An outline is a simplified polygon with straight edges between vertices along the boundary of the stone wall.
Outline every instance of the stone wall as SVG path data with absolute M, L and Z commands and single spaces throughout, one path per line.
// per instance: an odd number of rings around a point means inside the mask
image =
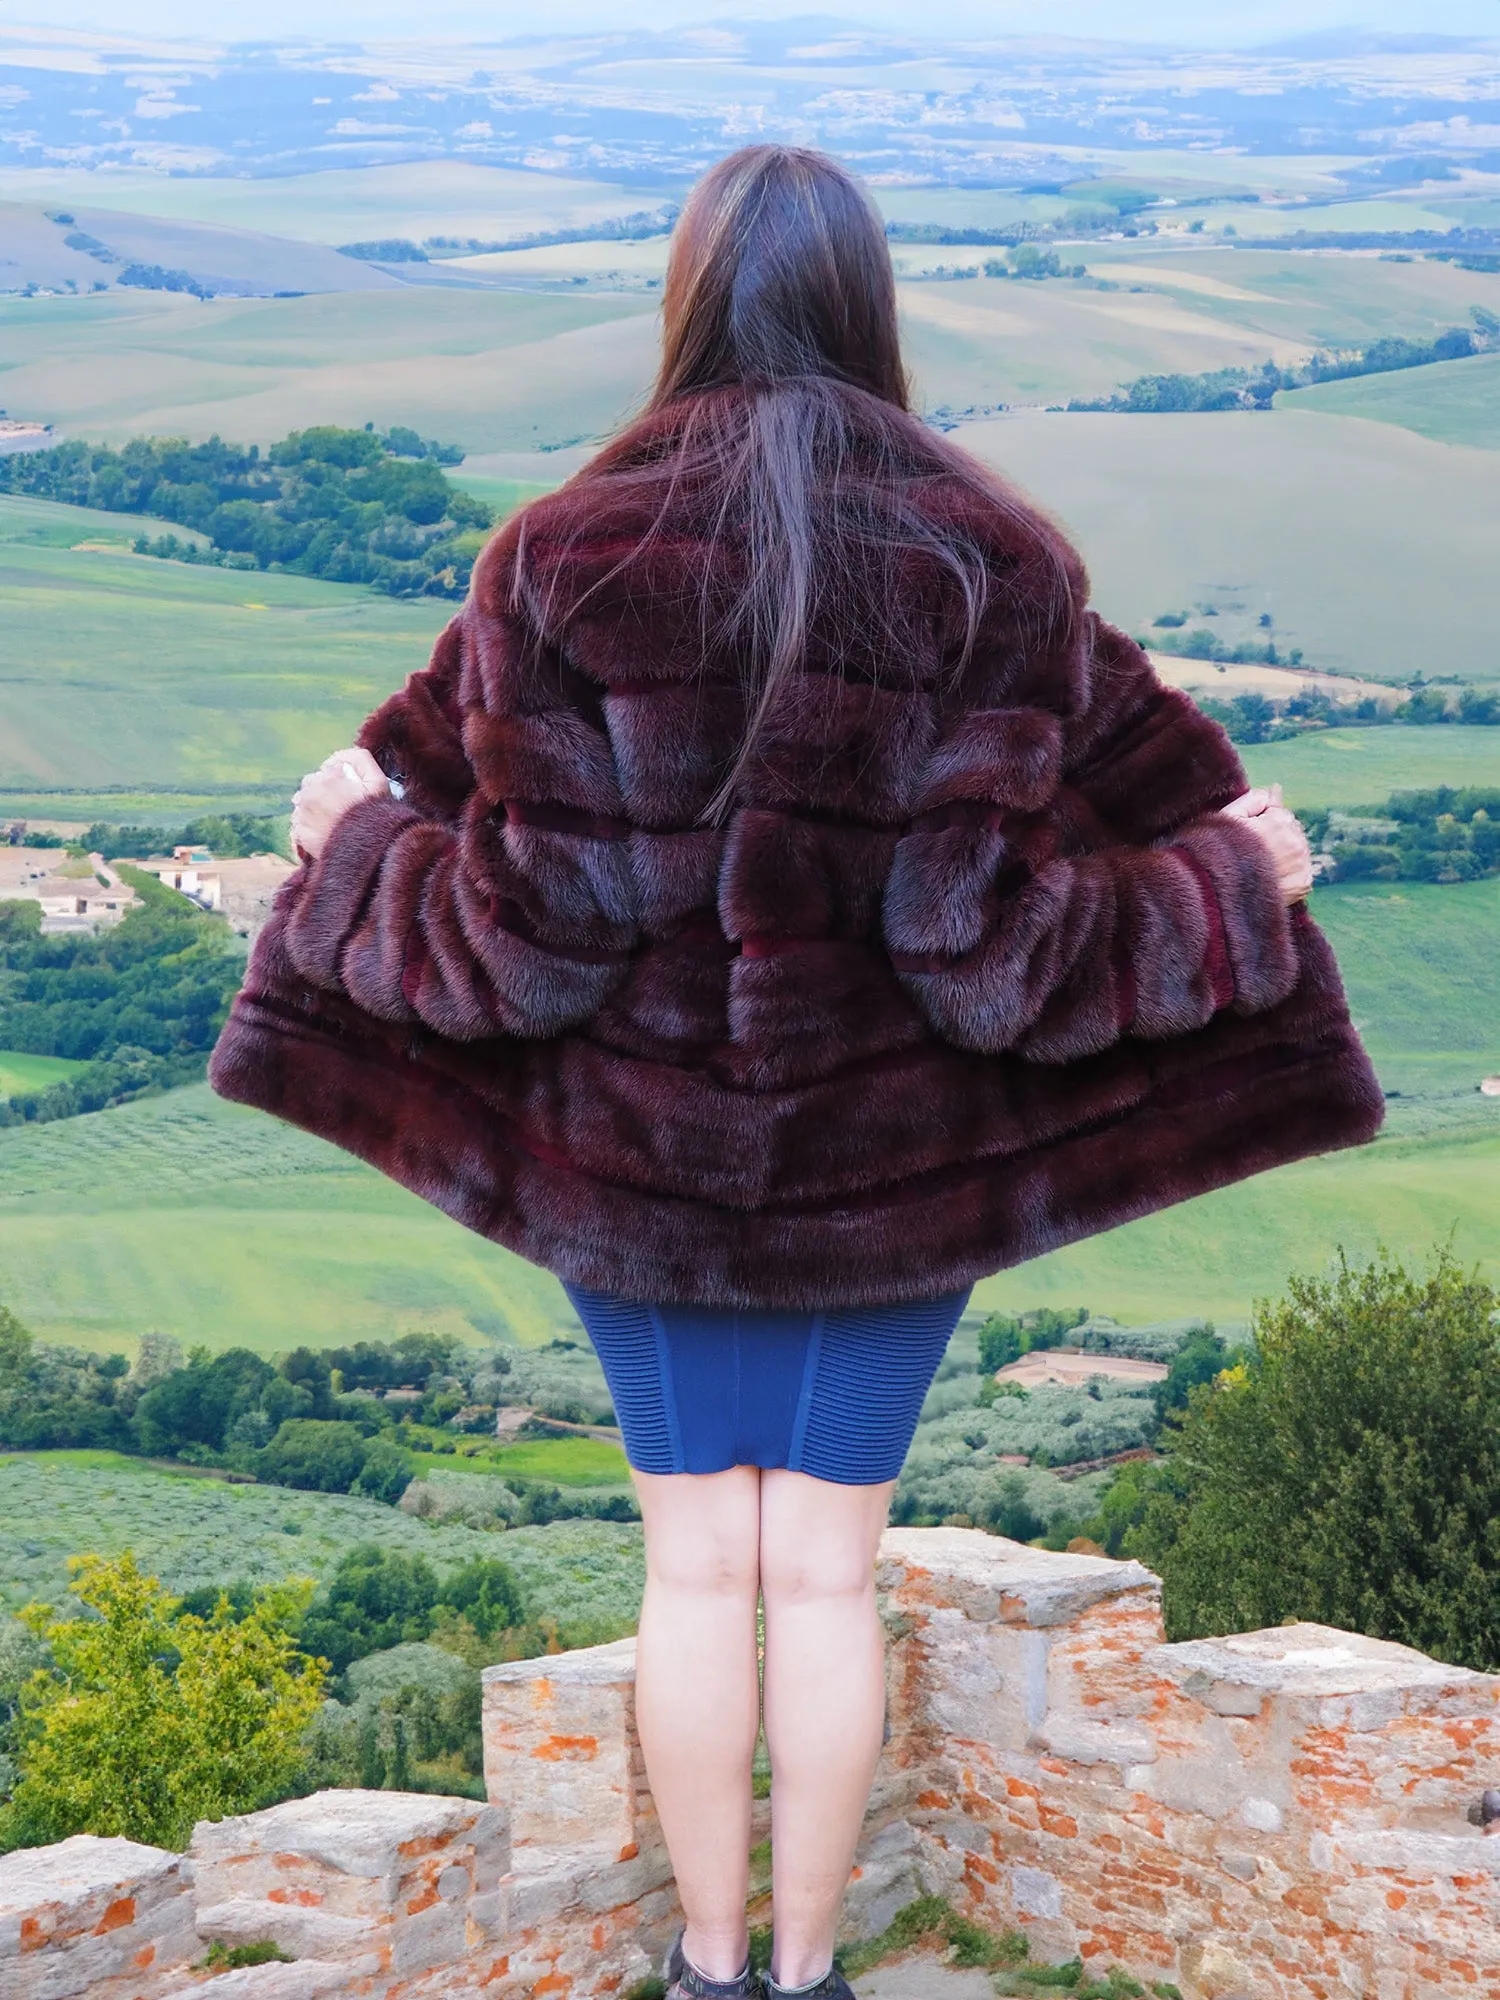
M 873 1935 L 913 1896 L 937 1892 L 988 1924 L 1025 1930 L 1037 1958 L 1123 1966 L 1147 1981 L 1171 1981 L 1194 2000 L 1500 2000 L 1500 1841 L 1469 1824 L 1469 1809 L 1500 1776 L 1500 1679 L 1440 1665 L 1408 1650 L 1308 1625 L 1196 1644 L 1163 1644 L 1157 1580 L 1137 1565 L 1040 1552 L 966 1530 L 905 1530 L 884 1538 L 880 1576 L 889 1635 L 889 1736 L 846 1909 L 851 1936 Z M 325 1992 L 408 2000 L 584 2000 L 627 1993 L 654 1970 L 679 1916 L 633 1728 L 634 1646 L 628 1642 L 494 1668 L 484 1676 L 488 1804 L 393 1793 L 334 1792 L 198 1829 L 187 1857 L 88 1836 L 0 1861 L 0 2000 L 159 2000 L 205 1988 L 214 2000 L 314 2000 Z M 210 1942 L 276 1941 L 295 1961 L 209 1975 L 200 1963 Z

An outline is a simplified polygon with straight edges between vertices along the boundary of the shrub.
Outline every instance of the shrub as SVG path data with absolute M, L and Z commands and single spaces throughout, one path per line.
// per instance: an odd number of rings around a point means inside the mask
M 293 1417 L 283 1422 L 268 1446 L 259 1455 L 256 1468 L 261 1477 L 282 1485 L 324 1492 L 348 1492 L 363 1473 L 370 1447 L 351 1424 Z
M 1443 1252 L 1421 1280 L 1390 1260 L 1291 1281 L 1285 1298 L 1260 1309 L 1254 1355 L 1211 1384 L 1193 1388 L 1166 1490 L 1151 1502 L 1131 1547 L 1164 1576 L 1169 1629 L 1181 1638 L 1310 1619 L 1410 1645 L 1457 1664 L 1490 1671 L 1500 1667 L 1500 1340 L 1496 1293 Z

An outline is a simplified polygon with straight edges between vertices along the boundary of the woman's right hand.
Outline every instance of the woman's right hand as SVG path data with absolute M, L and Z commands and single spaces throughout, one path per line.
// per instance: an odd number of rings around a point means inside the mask
M 1300 904 L 1310 894 L 1313 884 L 1311 850 L 1304 831 L 1296 816 L 1284 806 L 1280 784 L 1267 788 L 1253 788 L 1222 809 L 1225 816 L 1242 820 L 1264 840 L 1274 863 L 1283 898 L 1288 905 Z

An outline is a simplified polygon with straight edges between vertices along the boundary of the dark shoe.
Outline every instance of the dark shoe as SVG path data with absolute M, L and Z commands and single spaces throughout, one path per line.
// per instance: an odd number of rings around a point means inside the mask
M 767 1977 L 762 1990 L 766 2000 L 782 2000 L 783 1995 L 796 1994 L 796 2000 L 856 2000 L 856 1996 L 836 1966 L 813 1988 L 783 1988 Z
M 727 1982 L 718 1982 L 707 1979 L 685 1960 L 680 1933 L 670 1952 L 666 1969 L 667 1991 L 666 2000 L 761 2000 L 763 1990 L 759 1977 L 748 1967 L 740 1978 Z

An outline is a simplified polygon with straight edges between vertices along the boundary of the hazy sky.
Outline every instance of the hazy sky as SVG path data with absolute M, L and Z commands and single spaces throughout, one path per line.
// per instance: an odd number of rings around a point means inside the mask
M 897 0 L 701 0 L 544 0 L 521 6 L 514 0 L 257 0 L 247 7 L 242 0 L 0 0 L 0 23 L 77 27 L 115 33 L 208 35 L 239 40 L 308 35 L 351 38 L 452 35 L 478 39 L 619 26 L 658 27 L 716 19 L 793 18 L 820 13 L 931 36 L 1013 32 L 1241 46 L 1322 29 L 1355 26 L 1391 31 L 1500 36 L 1500 0 L 1239 0 L 1025 0 Z

